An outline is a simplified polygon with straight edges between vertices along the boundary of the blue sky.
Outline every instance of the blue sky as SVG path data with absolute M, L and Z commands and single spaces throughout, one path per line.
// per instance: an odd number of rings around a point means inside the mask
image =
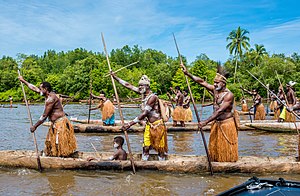
M 226 49 L 226 38 L 230 32 L 240 26 L 249 31 L 250 43 L 253 48 L 255 44 L 263 44 L 269 53 L 284 53 L 289 56 L 294 52 L 300 53 L 300 2 L 287 0 L 255 0 L 251 1 L 213 0 L 202 1 L 164 0 L 133 0 L 129 1 L 111 0 L 66 0 L 34 0 L 0 0 L 0 58 L 4 55 L 16 58 L 17 53 L 42 55 L 45 51 L 52 49 L 58 52 L 71 50 L 81 47 L 94 52 L 104 52 L 101 40 L 101 31 L 104 35 L 108 51 L 128 45 L 138 45 L 144 49 L 149 48 L 159 50 L 173 57 L 178 56 L 171 33 L 175 33 L 178 44 L 182 54 L 191 62 L 203 52 L 211 59 L 224 62 L 229 58 L 229 53 Z

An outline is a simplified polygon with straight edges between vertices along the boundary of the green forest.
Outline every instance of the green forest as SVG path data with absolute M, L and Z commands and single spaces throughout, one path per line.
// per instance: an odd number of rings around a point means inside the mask
M 110 77 L 105 77 L 109 72 L 105 54 L 103 53 L 88 51 L 83 48 L 78 48 L 71 51 L 62 51 L 48 50 L 41 56 L 33 55 L 18 54 L 16 59 L 8 56 L 3 56 L 0 60 L 0 101 L 7 101 L 10 95 L 14 101 L 22 101 L 23 97 L 17 70 L 19 69 L 24 79 L 37 86 L 43 81 L 49 82 L 57 93 L 72 96 L 76 95 L 75 100 L 85 99 L 89 98 L 90 84 L 92 80 L 92 90 L 94 94 L 98 94 L 102 90 L 111 98 L 114 93 Z M 297 82 L 295 89 L 297 94 L 300 89 L 299 73 L 300 67 L 300 55 L 294 52 L 290 57 L 283 54 L 269 54 L 263 44 L 250 45 L 250 33 L 246 30 L 239 27 L 231 32 L 226 39 L 229 45 L 225 46 L 228 50 L 228 60 L 222 64 L 223 69 L 228 73 L 227 87 L 233 92 L 237 100 L 243 96 L 241 91 L 240 86 L 250 90 L 256 88 L 261 95 L 266 98 L 267 92 L 262 85 L 249 75 L 247 70 L 253 74 L 265 84 L 269 84 L 270 88 L 276 92 L 279 86 L 279 81 L 284 84 L 291 80 Z M 187 88 L 184 76 L 180 68 L 180 62 L 178 57 L 171 57 L 167 55 L 162 51 L 158 51 L 154 49 L 144 49 L 138 45 L 130 46 L 127 45 L 122 48 L 114 49 L 109 53 L 109 57 L 112 70 L 117 70 L 125 66 L 138 61 L 138 63 L 128 67 L 116 73 L 116 75 L 134 85 L 137 85 L 140 78 L 144 73 L 150 78 L 152 91 L 157 93 L 161 97 L 167 99 L 166 93 L 170 87 L 180 86 L 182 88 Z M 188 63 L 183 53 L 183 60 L 191 73 L 202 78 L 207 78 L 208 83 L 213 83 L 213 81 L 219 62 L 211 59 L 205 54 L 199 54 L 194 61 Z M 118 93 L 121 98 L 134 98 L 139 96 L 137 94 L 117 84 Z M 202 97 L 204 89 L 190 80 L 191 87 L 195 100 L 200 101 Z M 43 97 L 25 88 L 29 100 L 42 101 Z M 205 96 L 209 96 L 207 92 Z

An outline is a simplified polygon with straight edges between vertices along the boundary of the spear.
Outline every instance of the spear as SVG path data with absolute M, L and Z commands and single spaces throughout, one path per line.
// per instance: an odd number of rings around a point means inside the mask
M 202 132 L 201 133 L 202 138 L 206 153 L 209 167 L 210 171 L 210 174 L 213 175 L 213 171 L 211 162 L 210 157 L 208 150 L 207 145 L 202 128 L 199 128 L 198 126 L 198 131 Z M 197 110 L 195 102 L 193 96 L 188 79 L 186 75 L 185 74 L 185 78 L 189 91 L 193 105 L 194 109 L 197 119 L 198 123 L 200 123 L 200 118 L 198 114 L 198 110 Z M 174 33 L 173 34 L 174 40 L 178 54 L 180 61 L 181 64 L 183 64 L 182 58 L 180 53 L 179 50 Z
M 139 61 L 135 61 L 137 62 L 132 63 L 121 68 L 113 72 L 116 73 L 128 67 L 136 64 L 140 62 Z M 103 77 L 107 77 L 110 76 L 110 73 L 106 75 Z
M 124 119 L 122 111 L 118 94 L 114 80 L 113 76 L 110 74 L 111 79 L 113 86 L 119 110 L 119 112 L 121 120 L 122 126 L 124 126 Z M 125 137 L 129 153 L 130 157 L 130 159 L 134 175 L 136 173 L 135 168 L 134 162 L 133 158 L 129 141 L 128 135 L 126 130 L 124 130 Z M 106 46 L 103 33 L 101 33 L 102 40 L 104 49 L 106 56 L 107 61 L 110 73 L 112 72 L 108 55 L 106 48 Z
M 38 169 L 41 173 L 43 169 L 42 168 L 39 154 L 38 149 L 37 141 L 36 139 L 35 132 L 32 133 L 32 134 L 34 141 L 35 148 L 36 152 L 37 160 Z M 30 122 L 30 126 L 33 126 L 33 124 L 30 110 L 27 99 L 23 84 L 21 81 L 21 87 L 23 92 L 25 104 L 26 104 L 28 116 Z M 20 72 L 18 69 L 18 74 L 20 77 Z

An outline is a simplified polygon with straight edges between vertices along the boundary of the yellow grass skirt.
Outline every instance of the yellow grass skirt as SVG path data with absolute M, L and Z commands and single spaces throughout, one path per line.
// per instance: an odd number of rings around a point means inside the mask
M 162 120 L 158 120 L 153 123 L 150 123 L 148 122 L 145 127 L 144 136 L 144 141 L 143 146 L 150 146 L 159 153 L 166 153 L 168 152 L 167 135 L 167 130 Z
M 256 111 L 254 120 L 265 120 L 266 115 L 264 106 L 263 104 L 259 104 L 256 108 Z
M 174 110 L 172 115 L 173 121 L 185 121 L 185 109 L 181 106 L 176 106 L 176 108 Z
M 214 121 L 211 127 L 211 131 L 209 141 L 209 153 L 212 161 L 217 162 L 234 162 L 238 160 L 238 132 L 235 124 L 234 119 L 233 117 L 222 121 Z
M 45 148 L 44 153 L 45 151 L 46 156 L 61 157 L 66 157 L 72 154 L 76 150 L 77 146 L 76 137 L 75 139 L 74 131 L 73 127 L 68 118 L 64 116 L 56 120 L 49 128 L 45 143 Z

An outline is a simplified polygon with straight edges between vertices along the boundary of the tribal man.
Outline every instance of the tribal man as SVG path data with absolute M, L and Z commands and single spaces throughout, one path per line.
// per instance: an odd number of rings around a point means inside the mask
M 176 104 L 176 106 L 172 114 L 173 122 L 173 126 L 176 127 L 178 121 L 180 122 L 180 126 L 183 127 L 185 126 L 185 122 L 184 124 L 185 118 L 185 111 L 183 107 L 184 97 L 184 96 L 181 91 L 179 86 L 176 86 L 175 89 L 174 94 L 175 92 L 176 96 L 174 99 L 168 92 L 167 94 L 171 100 L 175 102 Z M 169 89 L 173 90 L 172 88 Z
M 191 99 L 188 93 L 188 90 L 186 89 L 183 90 L 184 99 L 183 103 L 183 107 L 185 111 L 185 122 L 192 122 L 193 118 L 192 113 L 192 111 L 190 107 L 190 103 Z
M 242 88 L 242 90 L 243 90 L 249 94 L 252 95 L 253 99 L 253 104 L 250 108 L 251 111 L 251 108 L 254 108 L 254 120 L 265 120 L 266 114 L 264 106 L 262 103 L 262 99 L 260 95 L 258 93 L 256 89 L 252 90 L 253 91 L 249 91 L 247 90 Z
M 237 123 L 232 112 L 234 100 L 234 96 L 232 92 L 226 88 L 226 79 L 222 74 L 217 73 L 214 79 L 214 85 L 209 84 L 201 78 L 193 75 L 189 73 L 185 66 L 181 64 L 184 74 L 186 75 L 199 84 L 204 87 L 213 94 L 214 100 L 213 106 L 214 110 L 213 114 L 206 120 L 199 123 L 199 127 L 201 128 L 208 124 L 209 122 L 213 121 L 209 140 L 209 153 L 212 161 L 219 162 L 234 162 L 238 160 L 238 136 Z
M 28 82 L 21 76 L 19 76 L 19 80 L 25 84 L 33 91 L 38 93 L 42 96 L 45 96 L 45 107 L 44 112 L 40 118 L 36 123 L 36 124 L 30 127 L 30 131 L 33 132 L 48 118 L 52 122 L 46 137 L 45 146 L 44 152 L 46 156 L 61 157 L 67 157 L 73 154 L 77 148 L 77 144 L 74 132 L 73 126 L 65 115 L 62 105 L 59 99 L 56 95 L 52 90 L 50 83 L 46 82 L 42 82 L 39 88 Z
M 126 87 L 140 94 L 144 95 L 145 98 L 142 101 L 143 108 L 141 114 L 139 115 L 133 120 L 128 123 L 122 127 L 123 130 L 127 130 L 133 125 L 140 122 L 145 119 L 147 120 L 144 133 L 143 149 L 142 160 L 148 161 L 150 148 L 152 148 L 158 152 L 158 156 L 159 160 L 165 160 L 167 151 L 168 153 L 167 136 L 167 130 L 162 118 L 160 109 L 158 96 L 150 90 L 150 82 L 149 78 L 144 74 L 139 81 L 139 87 L 136 87 L 121 79 L 117 77 L 112 73 L 113 77 L 121 84 Z
M 297 101 L 295 92 L 294 91 L 292 87 L 297 83 L 295 82 L 291 81 L 287 84 L 286 85 L 287 94 L 286 92 L 287 106 L 290 107 L 291 107 L 295 105 Z M 285 121 L 288 122 L 295 122 L 296 118 L 295 117 L 292 113 L 288 112 L 286 113 L 286 117 Z
M 97 96 L 93 94 L 90 95 L 95 98 L 100 99 L 100 102 L 98 106 L 93 108 L 90 108 L 90 110 L 94 110 L 99 108 L 101 112 L 102 116 L 103 125 L 106 126 L 114 126 L 115 124 L 115 118 L 114 114 L 115 108 L 113 104 L 110 100 L 105 97 L 105 93 L 103 92 L 101 92 L 99 96 Z

